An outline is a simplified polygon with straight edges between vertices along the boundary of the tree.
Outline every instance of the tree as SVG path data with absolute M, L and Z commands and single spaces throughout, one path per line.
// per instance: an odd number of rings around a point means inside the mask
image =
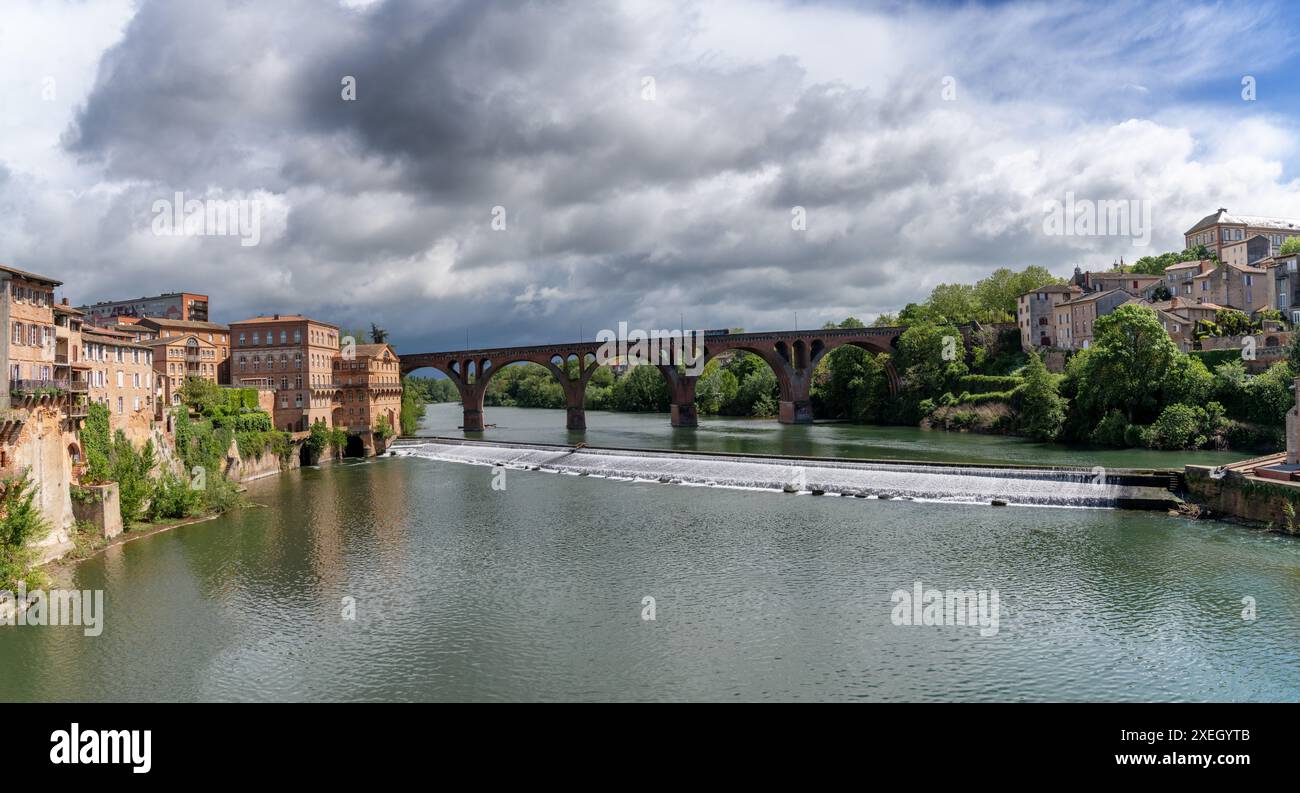
M 979 308 L 974 287 L 968 284 L 939 284 L 932 291 L 927 304 L 936 317 L 954 324 L 966 323 L 976 318 Z
M 1094 326 L 1094 344 L 1078 366 L 1072 367 L 1071 374 L 1076 380 L 1077 396 L 1075 400 L 1091 426 L 1112 409 L 1121 411 L 1130 423 L 1147 423 L 1158 414 L 1168 378 L 1184 356 L 1164 330 L 1155 312 L 1148 307 L 1130 304 L 1120 306 L 1109 314 L 1097 319 Z
M 221 387 L 214 382 L 200 377 L 189 377 L 180 390 L 179 394 L 183 403 L 189 407 L 191 411 L 203 415 L 211 414 L 218 405 L 226 402 Z
M 371 342 L 375 344 L 382 344 L 386 343 L 389 336 L 389 332 L 372 322 L 370 334 Z
M 1167 252 L 1162 254 L 1146 256 L 1140 258 L 1127 269 L 1132 273 L 1154 275 L 1163 275 L 1165 269 L 1171 265 L 1190 261 L 1209 260 L 1217 260 L 1217 255 L 1210 251 L 1203 245 L 1199 245 L 1181 252 Z
M 974 293 L 981 321 L 997 321 L 1015 318 L 1019 296 L 1047 285 L 1062 284 L 1065 280 L 1053 276 L 1046 268 L 1039 266 L 1030 266 L 1017 273 L 1007 268 L 999 268 L 987 277 L 977 282 L 974 287 Z
M 1222 308 L 1215 311 L 1215 325 L 1217 329 L 1217 335 L 1226 336 L 1237 336 L 1249 334 L 1252 330 L 1252 323 L 1248 315 L 1241 311 L 1235 309 Z
M 1024 382 L 1013 394 L 1013 407 L 1017 410 L 1019 431 L 1025 436 L 1042 441 L 1053 441 L 1062 430 L 1066 413 L 1066 400 L 1059 395 L 1055 381 L 1036 352 L 1031 351 L 1028 355 L 1028 362 L 1024 369 Z
M 1300 253 L 1300 237 L 1288 237 L 1283 243 L 1280 248 L 1280 255 L 1288 255 Z

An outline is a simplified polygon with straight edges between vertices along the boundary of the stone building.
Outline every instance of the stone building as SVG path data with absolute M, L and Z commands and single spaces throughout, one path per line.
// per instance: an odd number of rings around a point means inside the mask
M 1017 306 L 1017 323 L 1020 332 L 1022 348 L 1026 350 L 1037 347 L 1054 347 L 1063 346 L 1058 335 L 1054 315 L 1056 308 L 1062 303 L 1082 294 L 1083 290 L 1077 285 L 1048 285 L 1019 296 Z

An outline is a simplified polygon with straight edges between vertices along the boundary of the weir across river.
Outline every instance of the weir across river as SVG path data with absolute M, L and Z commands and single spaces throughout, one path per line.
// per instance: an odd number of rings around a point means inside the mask
M 392 448 L 393 454 L 512 469 L 669 484 L 695 485 L 848 496 L 863 498 L 938 501 L 963 503 L 1166 510 L 1182 503 L 1170 490 L 1178 487 L 1178 472 L 1167 470 L 1104 470 L 1062 467 L 1054 468 L 1005 465 L 964 465 L 898 461 L 868 461 L 753 454 L 728 454 L 484 441 L 453 438 L 403 437 Z

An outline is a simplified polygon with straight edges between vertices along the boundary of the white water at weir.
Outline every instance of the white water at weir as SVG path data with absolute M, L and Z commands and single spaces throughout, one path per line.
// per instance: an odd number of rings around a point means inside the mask
M 987 504 L 996 499 L 1010 504 L 1073 507 L 1115 507 L 1121 499 L 1150 498 L 1152 488 L 1096 482 L 1091 471 L 920 465 L 683 454 L 668 452 L 546 447 L 523 444 L 488 444 L 402 441 L 392 448 L 395 455 L 507 468 L 662 483 L 783 491 L 792 484 L 801 492 L 816 490 L 847 496 Z

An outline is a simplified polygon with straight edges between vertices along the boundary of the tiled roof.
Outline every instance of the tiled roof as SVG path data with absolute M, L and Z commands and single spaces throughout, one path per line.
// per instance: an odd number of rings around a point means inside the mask
M 338 326 L 322 321 L 309 318 L 303 315 L 295 315 L 282 314 L 278 315 L 273 315 L 259 316 L 231 323 L 231 326 L 247 324 L 267 324 L 309 322 L 338 330 Z
M 140 324 L 154 324 L 160 327 L 172 328 L 212 330 L 225 332 L 229 330 L 228 326 L 218 323 L 194 320 L 182 320 L 158 317 L 144 317 L 140 319 Z

